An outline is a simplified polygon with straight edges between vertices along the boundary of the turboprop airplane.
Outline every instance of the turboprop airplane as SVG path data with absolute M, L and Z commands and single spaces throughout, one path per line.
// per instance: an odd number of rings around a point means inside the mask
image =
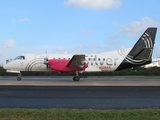
M 156 34 L 157 28 L 148 28 L 142 35 L 133 47 L 134 48 L 128 49 L 124 49 L 98 54 L 47 54 L 23 54 L 17 57 L 12 61 L 10 61 L 2 67 L 8 71 L 9 72 L 13 73 L 17 73 L 19 74 L 17 80 L 21 81 L 21 71 L 47 71 L 51 70 L 55 72 L 64 73 L 75 72 L 75 76 L 73 78 L 74 81 L 79 81 L 80 79 L 81 78 L 77 75 L 80 73 L 85 72 L 111 72 L 125 69 L 130 68 L 135 66 L 139 66 L 151 63 L 152 59 L 152 54 L 155 41 Z

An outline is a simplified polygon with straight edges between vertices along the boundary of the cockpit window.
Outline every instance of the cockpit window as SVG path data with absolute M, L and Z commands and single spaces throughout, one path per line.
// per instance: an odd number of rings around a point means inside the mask
M 19 56 L 14 59 L 15 60 L 25 60 L 25 57 L 23 56 Z

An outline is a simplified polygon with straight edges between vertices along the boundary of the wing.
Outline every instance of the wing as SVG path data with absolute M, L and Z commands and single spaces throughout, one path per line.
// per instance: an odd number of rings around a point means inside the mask
M 80 68 L 84 67 L 85 61 L 85 55 L 74 55 L 71 59 L 67 65 L 68 68 L 73 68 L 80 67 Z

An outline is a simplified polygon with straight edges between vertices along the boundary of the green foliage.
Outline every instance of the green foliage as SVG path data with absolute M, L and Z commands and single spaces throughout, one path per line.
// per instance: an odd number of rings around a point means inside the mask
M 86 110 L 80 109 L 30 109 L 16 108 L 12 109 L 7 108 L 3 109 L 0 109 L 0 119 L 3 120 L 159 120 L 160 118 L 160 109 L 146 109 L 124 110 L 102 110 L 84 109 Z

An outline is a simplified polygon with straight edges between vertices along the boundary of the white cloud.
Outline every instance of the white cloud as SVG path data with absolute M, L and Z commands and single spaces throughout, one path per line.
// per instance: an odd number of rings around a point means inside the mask
M 21 22 L 30 22 L 30 19 L 26 17 L 22 18 L 21 18 L 17 20 L 16 19 L 12 19 L 11 21 L 12 23 Z
M 23 18 L 18 21 L 23 22 L 30 22 L 30 19 L 26 17 Z
M 11 58 L 9 57 L 13 55 L 13 47 L 15 49 L 16 42 L 14 41 L 16 40 L 10 39 L 8 40 L 7 40 L 1 43 L 0 46 L 0 63 L 5 63 L 5 60 Z M 12 53 L 7 53 L 10 51 Z
M 13 19 L 9 22 L 16 23 L 18 21 L 15 19 Z
M 53 47 L 53 51 L 56 53 L 62 53 L 66 51 L 67 49 L 63 47 L 59 46 L 55 47 Z
M 117 35 L 111 35 L 110 34 L 109 39 L 107 44 L 112 45 L 114 45 L 119 44 L 117 45 L 121 44 L 120 40 L 118 38 L 120 37 Z
M 137 21 L 135 21 L 129 24 L 123 25 L 120 27 L 120 33 L 125 36 L 130 37 L 138 37 L 149 27 L 160 27 L 160 23 L 156 21 L 151 18 L 147 17 L 142 18 L 141 20 Z
M 11 40 L 7 40 L 3 43 L 3 47 L 6 47 L 4 48 L 9 47 L 15 47 L 15 43 L 16 44 L 14 40 L 10 39 Z
M 90 53 L 98 53 L 106 51 L 106 49 L 107 45 L 101 44 L 92 44 L 94 43 L 90 44 L 85 44 L 86 43 L 82 44 L 79 44 L 67 46 L 60 46 L 62 47 L 58 46 L 53 47 L 52 51 L 53 50 L 52 54 L 53 53 L 60 53 L 64 54 L 62 53 L 66 53 L 70 54 L 68 53 L 75 54 Z
M 119 7 L 121 5 L 121 1 L 123 0 L 69 0 L 63 4 L 66 6 L 76 6 L 89 9 L 108 9 L 114 7 Z
M 83 29 L 79 31 L 82 31 L 80 32 L 87 34 L 91 34 L 95 32 L 96 31 L 92 30 Z

